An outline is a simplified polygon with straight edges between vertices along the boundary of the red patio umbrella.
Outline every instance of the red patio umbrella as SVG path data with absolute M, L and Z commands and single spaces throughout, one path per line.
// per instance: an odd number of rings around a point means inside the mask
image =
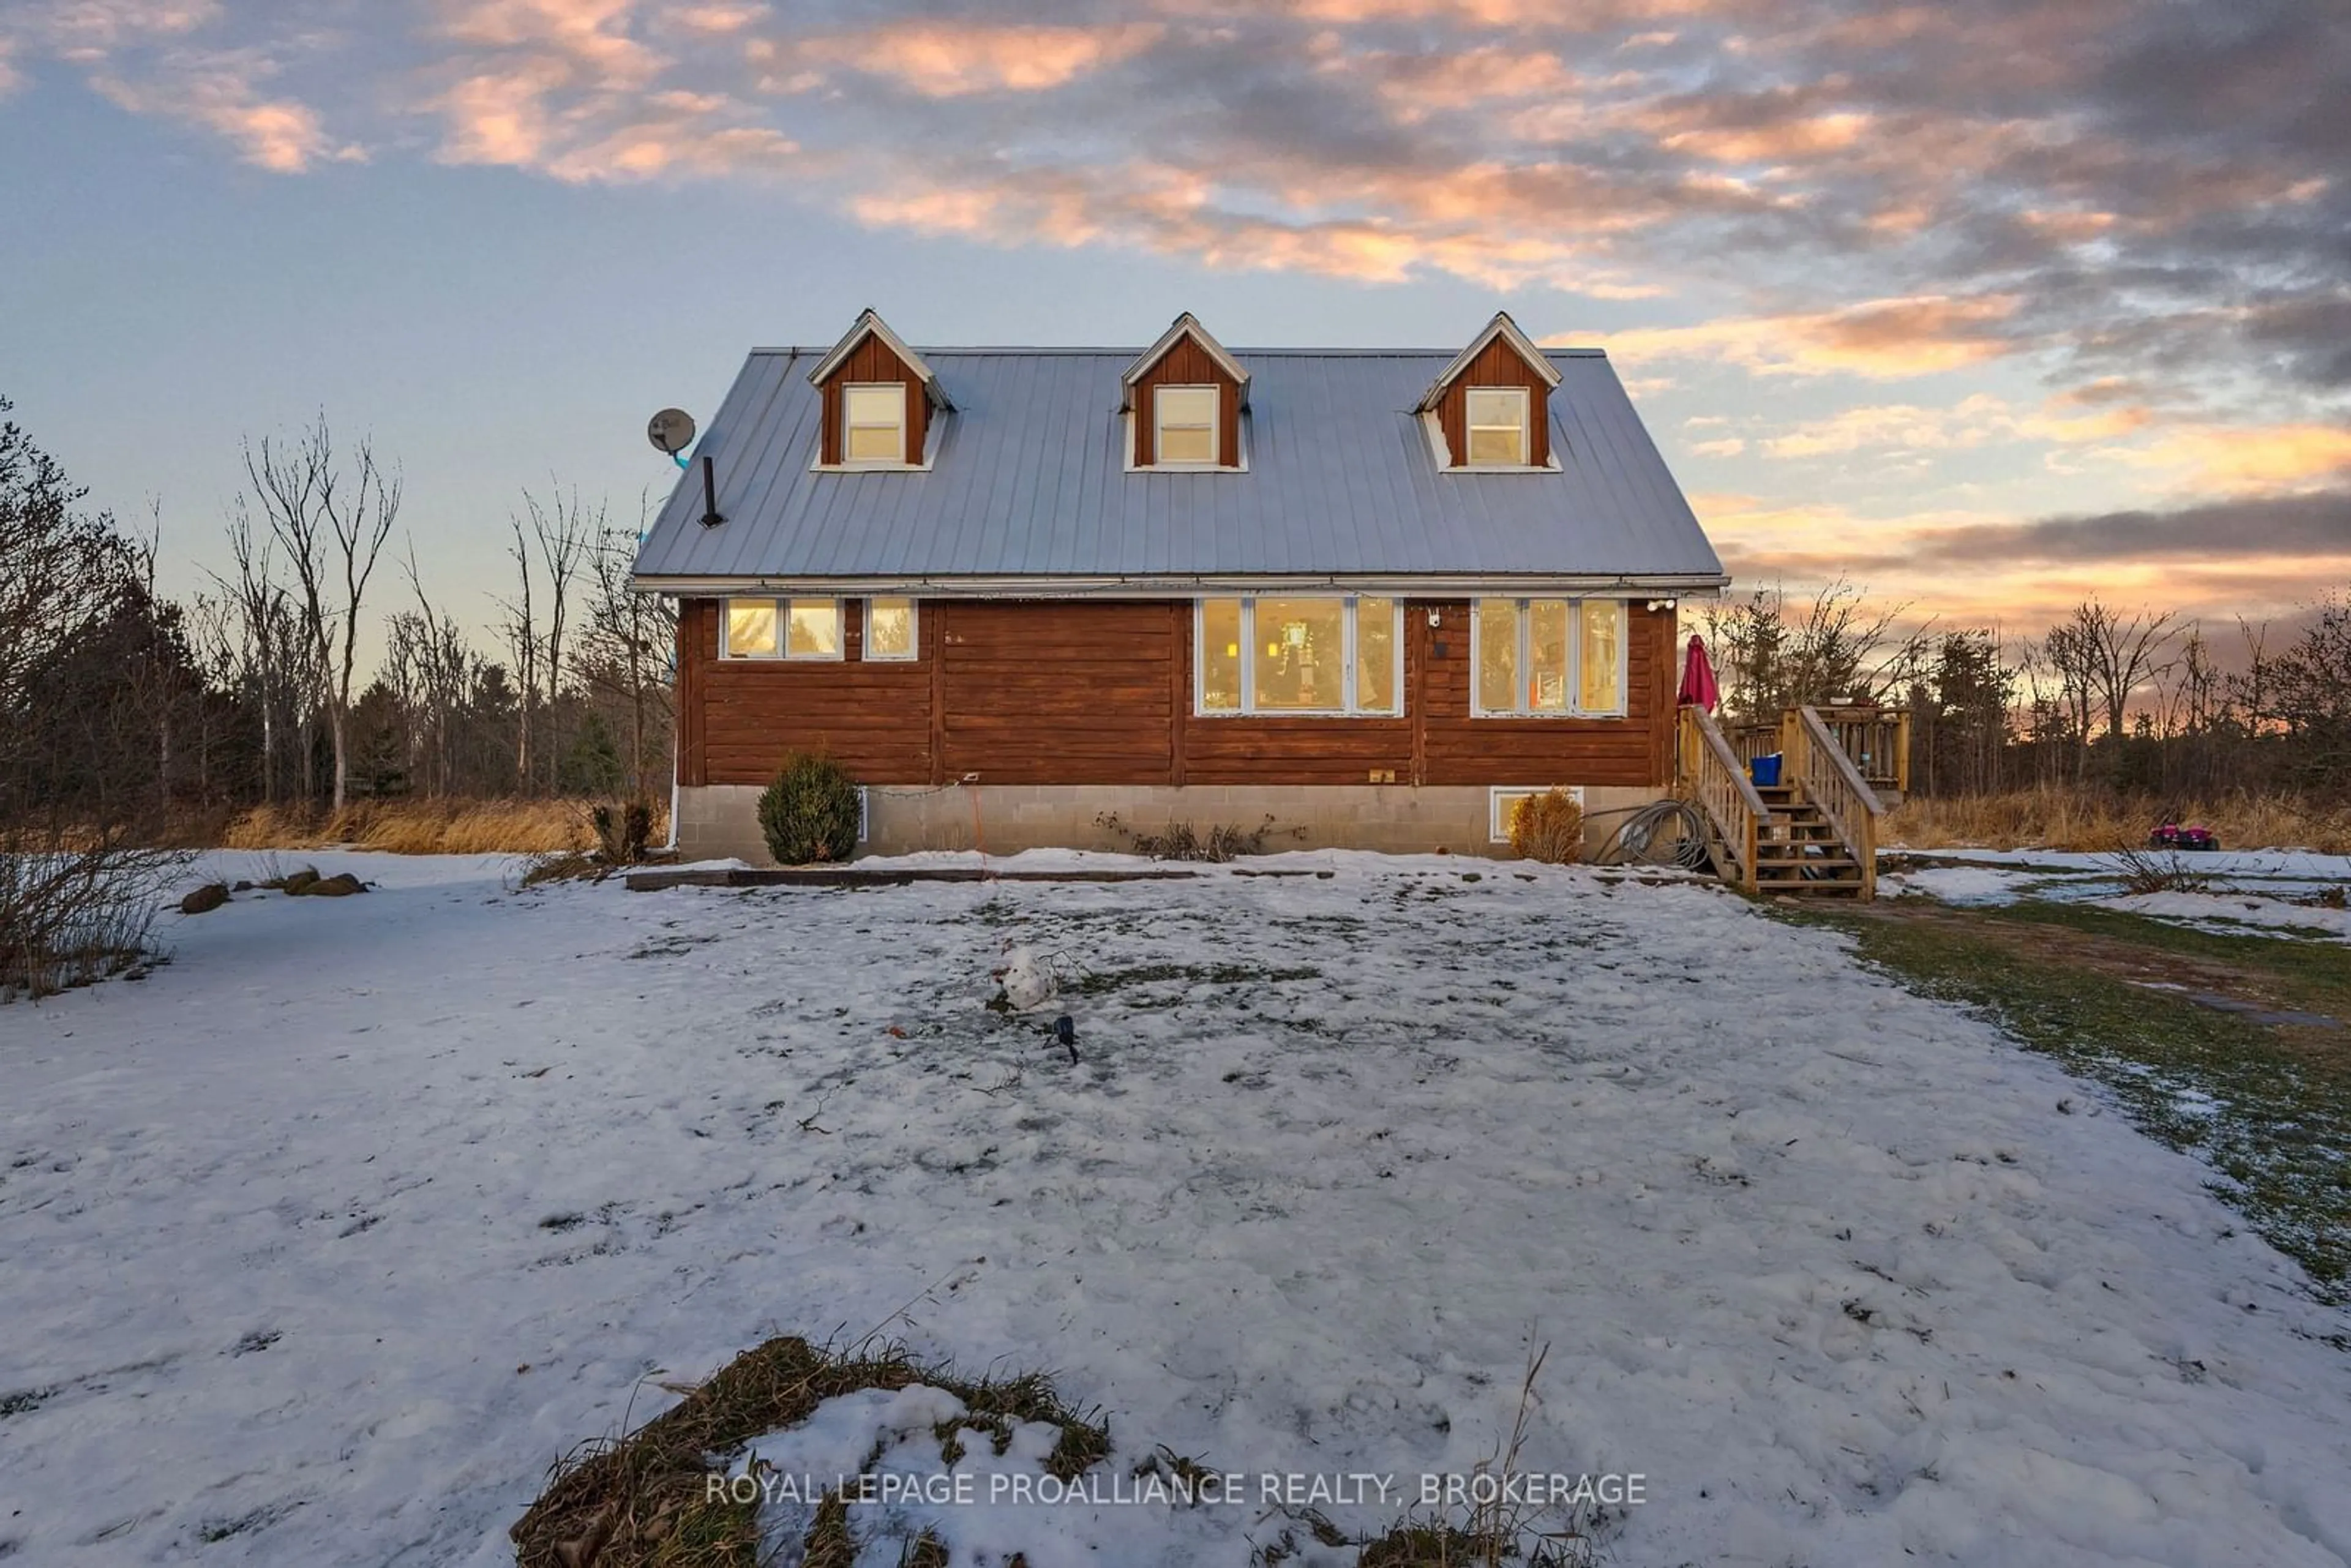
M 1694 632 L 1688 641 L 1677 700 L 1680 706 L 1698 706 L 1709 713 L 1719 705 L 1719 688 L 1701 637 Z

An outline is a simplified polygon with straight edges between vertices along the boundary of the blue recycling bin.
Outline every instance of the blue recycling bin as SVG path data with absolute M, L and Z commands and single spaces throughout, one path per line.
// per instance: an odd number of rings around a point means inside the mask
M 1782 757 L 1780 752 L 1750 758 L 1750 774 L 1753 784 L 1761 788 L 1776 787 L 1781 783 Z

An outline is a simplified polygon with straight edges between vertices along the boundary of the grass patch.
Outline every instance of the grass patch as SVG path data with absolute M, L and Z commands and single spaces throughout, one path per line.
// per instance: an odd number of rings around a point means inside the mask
M 2351 1022 L 2351 959 L 2343 946 L 2278 935 L 2274 930 L 2220 932 L 2079 902 L 2029 900 L 1983 910 L 1989 918 L 2023 925 L 2061 927 L 2222 965 L 2244 972 L 2273 988 L 2279 999 L 2301 1009 L 2326 1013 Z
M 1064 989 L 1078 995 L 1098 996 L 1131 987 L 1173 981 L 1227 985 L 1290 981 L 1322 977 L 1320 969 L 1310 967 L 1273 967 L 1248 965 L 1217 964 L 1212 966 L 1161 964 L 1088 973 Z
M 49 1399 L 55 1396 L 57 1390 L 52 1387 L 20 1390 L 0 1396 L 0 1418 L 26 1414 L 37 1409 Z
M 2275 1029 L 2123 977 L 2135 967 L 2160 976 L 2168 957 L 2237 978 L 2253 971 L 2281 1001 L 2340 1017 L 2348 1001 L 2339 953 L 2296 952 L 2299 943 L 2202 932 L 2081 905 L 2029 903 L 1990 911 L 1948 911 L 1919 919 L 1814 911 L 1785 911 L 1782 918 L 1832 925 L 1854 936 L 1861 957 L 1924 995 L 1977 1008 L 2021 1041 L 2107 1090 L 2140 1129 L 2170 1147 L 2199 1153 L 2220 1174 L 2210 1188 L 2311 1275 L 2322 1301 L 2351 1301 L 2351 1065 L 2340 1030 Z M 2081 935 L 2060 940 L 2055 927 Z
M 1127 824 L 1114 811 L 1097 815 L 1096 825 L 1125 842 L 1129 852 L 1156 860 L 1223 863 L 1243 857 L 1265 854 L 1268 840 L 1279 832 L 1298 840 L 1306 836 L 1304 828 L 1278 830 L 1275 818 L 1270 814 L 1254 829 L 1245 829 L 1236 824 L 1213 824 L 1204 832 L 1188 821 L 1171 821 L 1161 832 L 1150 832 Z
M 840 1353 L 785 1335 L 749 1350 L 691 1392 L 675 1407 L 625 1436 L 586 1443 L 554 1466 L 547 1490 L 509 1531 L 522 1568 L 752 1568 L 759 1562 L 758 1501 L 711 1495 L 712 1457 L 731 1455 L 755 1437 L 802 1423 L 826 1400 L 868 1389 L 893 1391 L 918 1384 L 943 1388 L 963 1401 L 970 1413 L 959 1425 L 988 1431 L 1002 1450 L 1016 1423 L 1040 1421 L 1061 1427 L 1061 1437 L 1044 1468 L 1065 1482 L 1082 1473 L 1109 1453 L 1109 1433 L 1096 1412 L 1081 1412 L 1063 1400 L 1044 1374 L 974 1381 L 915 1361 L 903 1347 L 855 1347 Z M 820 1507 L 804 1544 L 806 1563 L 850 1564 L 859 1556 L 844 1502 L 836 1495 Z M 908 1562 L 944 1561 L 917 1540 L 906 1547 Z

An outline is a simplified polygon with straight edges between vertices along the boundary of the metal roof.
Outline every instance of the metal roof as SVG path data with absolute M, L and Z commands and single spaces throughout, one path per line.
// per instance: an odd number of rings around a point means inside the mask
M 1457 356 L 1450 350 L 1233 350 L 1253 374 L 1239 470 L 1131 471 L 1120 380 L 1132 349 L 926 349 L 955 412 L 935 415 L 924 469 L 815 472 L 820 402 L 806 374 L 823 349 L 754 350 L 640 550 L 635 570 L 642 587 L 679 591 L 737 581 L 1007 591 L 1007 580 L 1047 579 L 1139 590 L 1219 580 L 1541 580 L 1695 590 L 1723 582 L 1720 563 L 1606 360 L 1598 350 L 1547 350 L 1562 382 L 1548 400 L 1555 471 L 1440 471 L 1417 402 L 1431 379 Z M 704 527 L 700 458 L 714 458 L 720 525 Z

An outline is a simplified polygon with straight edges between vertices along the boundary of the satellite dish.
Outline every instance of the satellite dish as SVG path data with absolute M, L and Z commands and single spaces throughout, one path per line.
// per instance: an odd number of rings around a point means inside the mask
M 674 457 L 684 452 L 695 441 L 696 427 L 692 417 L 682 410 L 669 407 L 653 415 L 647 427 L 648 438 L 656 449 Z

